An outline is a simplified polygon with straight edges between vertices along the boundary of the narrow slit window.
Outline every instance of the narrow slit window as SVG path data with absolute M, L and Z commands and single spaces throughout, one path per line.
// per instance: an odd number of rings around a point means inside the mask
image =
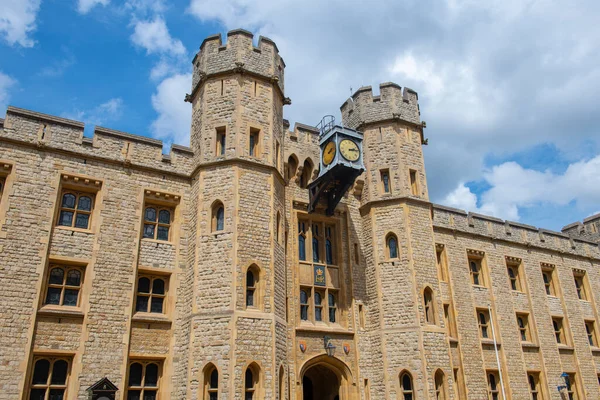
M 410 170 L 410 174 L 409 172 L 410 178 L 411 192 L 413 196 L 418 196 L 418 190 L 417 175 L 417 171 L 413 170 Z
M 386 169 L 380 171 L 381 178 L 382 192 L 385 193 L 391 193 L 391 189 L 389 171 L 390 170 Z
M 328 296 L 328 302 L 329 322 L 331 323 L 335 323 L 337 319 L 337 302 L 336 297 L 337 297 L 335 293 L 331 291 L 329 291 Z
M 260 130 L 253 128 L 250 129 L 249 144 L 249 155 L 253 157 L 258 157 L 259 155 L 259 148 Z
M 226 131 L 225 127 L 221 127 L 216 129 L 216 155 L 219 156 L 225 155 L 226 145 Z

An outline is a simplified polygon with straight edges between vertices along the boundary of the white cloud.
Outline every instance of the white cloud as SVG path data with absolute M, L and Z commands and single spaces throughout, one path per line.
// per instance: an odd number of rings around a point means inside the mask
M 191 104 L 184 102 L 184 97 L 191 85 L 191 74 L 177 74 L 163 80 L 158 86 L 156 92 L 152 97 L 152 103 L 153 107 L 158 114 L 157 119 L 152 123 L 151 130 L 154 137 L 175 143 L 187 145 L 189 142 L 189 136 L 191 120 Z
M 0 117 L 4 118 L 3 117 L 5 111 L 7 107 L 10 97 L 9 90 L 16 85 L 17 81 L 9 76 L 5 74 L 0 71 Z
M 131 39 L 134 44 L 145 49 L 148 54 L 164 53 L 177 56 L 186 54 L 185 48 L 180 40 L 172 38 L 169 32 L 163 17 L 156 17 L 152 20 L 142 21 L 136 21 L 134 24 L 134 32 L 131 36 Z
M 41 0 L 0 0 L 0 34 L 7 43 L 12 46 L 18 44 L 23 47 L 34 47 L 35 41 L 28 36 L 36 29 L 36 19 L 40 6 Z
M 96 6 L 107 6 L 110 2 L 110 0 L 78 0 L 77 11 L 81 14 L 87 14 L 90 10 Z
M 496 166 L 484 172 L 483 179 L 491 187 L 479 195 L 479 207 L 477 195 L 462 183 L 445 197 L 442 203 L 450 206 L 491 215 L 501 218 L 518 221 L 520 218 L 519 209 L 537 207 L 546 205 L 561 206 L 566 206 L 572 203 L 583 209 L 596 206 L 600 201 L 600 155 L 594 158 L 570 164 L 563 174 L 556 174 L 549 171 L 539 171 L 524 168 L 516 162 L 507 162 Z
M 98 126 L 118 120 L 122 117 L 124 105 L 122 98 L 113 98 L 97 106 L 87 110 L 81 110 L 77 109 L 71 112 L 62 114 L 63 117 L 79 121 L 85 122 L 88 127 L 91 125 Z
M 48 77 L 53 78 L 62 76 L 66 71 L 69 68 L 75 64 L 76 60 L 73 54 L 69 50 L 65 48 L 63 51 L 63 58 L 52 62 L 47 65 L 40 70 L 39 75 L 43 77 Z

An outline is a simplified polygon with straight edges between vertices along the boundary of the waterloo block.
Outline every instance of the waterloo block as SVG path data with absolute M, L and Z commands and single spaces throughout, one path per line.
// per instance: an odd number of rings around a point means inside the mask
M 362 87 L 343 103 L 335 141 L 313 126 L 285 121 L 284 62 L 274 41 L 240 30 L 205 38 L 193 60 L 193 80 L 188 94 L 181 94 L 192 106 L 190 147 L 174 145 L 166 155 L 159 140 L 96 126 L 93 137 L 85 137 L 83 123 L 9 106 L 0 126 L 0 399 L 9 399 L 253 399 L 412 399 L 600 399 L 599 245 L 600 214 L 569 225 L 560 233 L 430 203 L 422 149 L 427 143 L 416 91 L 383 82 L 375 96 L 371 87 Z M 308 194 L 321 179 L 327 180 L 329 166 L 345 165 L 356 173 L 336 192 L 336 205 Z

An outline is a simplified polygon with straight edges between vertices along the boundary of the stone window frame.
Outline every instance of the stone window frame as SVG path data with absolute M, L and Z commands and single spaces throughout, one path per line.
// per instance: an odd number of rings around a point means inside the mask
M 527 383 L 529 392 L 532 400 L 540 400 L 545 397 L 543 389 L 542 379 L 542 375 L 540 371 L 534 370 L 527 370 Z
M 13 163 L 8 161 L 0 160 L 0 226 L 2 226 L 5 218 L 5 213 L 7 209 L 8 197 L 12 187 L 13 180 L 14 174 L 12 173 L 14 169 Z M 6 233 L 0 232 L 0 235 L 4 236 Z
M 458 367 L 454 367 L 453 370 L 453 386 L 455 394 L 459 400 L 465 397 L 463 394 L 465 393 L 464 381 L 464 377 L 462 371 Z
M 136 279 L 135 286 L 134 316 L 149 315 L 160 316 L 164 316 L 168 315 L 169 305 L 169 294 L 170 274 L 166 273 L 165 274 L 143 269 L 139 269 Z M 152 299 L 162 299 L 162 308 L 161 312 L 152 312 Z M 149 279 L 149 292 L 139 292 L 139 283 L 141 279 Z M 164 293 L 154 293 L 154 281 L 162 279 L 163 285 Z M 145 311 L 138 310 L 138 300 L 139 296 L 148 299 Z
M 489 288 L 489 280 L 487 274 L 487 265 L 486 256 L 485 252 L 471 249 L 467 249 L 467 264 L 470 276 L 472 286 Z
M 244 370 L 244 373 L 242 381 L 244 393 L 244 399 L 252 398 L 253 399 L 261 399 L 263 394 L 263 387 L 262 370 L 257 362 L 250 362 Z M 247 397 L 250 393 L 252 397 Z
M 59 204 L 59 216 L 56 222 L 57 226 L 71 228 L 86 230 L 90 230 L 91 217 L 94 209 L 95 201 L 95 194 L 89 192 L 73 190 L 74 189 L 62 188 Z M 63 224 L 63 213 L 69 213 L 72 215 L 70 224 Z M 64 203 L 67 196 L 74 196 L 73 207 L 70 207 Z M 88 217 L 85 226 L 77 226 L 79 216 Z M 81 203 L 83 199 L 88 199 L 90 203 L 89 209 L 81 208 L 82 207 Z
M 435 394 L 436 396 L 436 400 L 448 400 L 448 395 L 447 382 L 445 374 L 442 369 L 438 368 L 435 372 L 433 376 Z
M 542 280 L 544 284 L 546 296 L 559 297 L 556 268 L 555 264 L 541 263 Z
M 551 316 L 552 322 L 553 330 L 557 345 L 562 346 L 569 346 L 570 341 L 566 329 L 565 324 L 565 320 L 563 316 Z
M 500 376 L 499 371 L 494 369 L 489 369 L 491 370 L 486 370 L 486 379 L 487 385 L 488 399 L 493 400 L 497 400 L 501 399 L 500 380 Z
M 476 311 L 477 322 L 478 326 L 479 334 L 480 339 L 485 340 L 492 339 L 491 332 L 492 327 L 491 325 L 491 321 L 489 309 L 485 308 L 477 308 Z
M 436 304 L 436 299 L 435 294 L 433 290 L 430 286 L 425 286 L 422 292 L 423 310 L 425 323 L 429 325 L 438 325 L 437 311 Z
M 443 306 L 445 323 L 448 336 L 453 339 L 458 339 L 457 325 L 456 324 L 454 309 L 453 305 L 450 303 L 444 303 Z
M 436 264 L 438 271 L 439 280 L 443 282 L 449 282 L 449 272 L 447 256 L 446 250 L 446 246 L 443 244 L 435 243 L 436 260 Z
M 414 169 L 409 169 L 409 175 L 410 191 L 412 196 L 419 196 L 419 188 L 418 175 L 418 171 Z
M 515 316 L 517 323 L 517 327 L 519 331 L 519 335 L 521 342 L 530 343 L 534 343 L 533 335 L 529 316 L 530 317 L 529 313 L 525 312 L 515 312 Z
M 53 226 L 57 229 L 82 232 L 93 232 L 95 229 L 96 221 L 99 214 L 100 202 L 100 194 L 103 184 L 102 180 L 89 177 L 65 172 L 61 174 Z M 74 194 L 76 198 L 75 208 L 71 208 L 63 207 L 63 197 L 69 193 Z M 60 225 L 60 218 L 62 211 L 74 212 L 71 225 Z M 79 199 L 85 196 L 90 197 L 92 203 L 89 211 L 78 209 Z M 75 227 L 77 214 L 88 215 L 88 221 L 87 228 Z
M 34 353 L 31 362 L 29 370 L 28 385 L 25 392 L 28 393 L 28 399 L 33 390 L 43 390 L 45 393 L 45 398 L 49 398 L 49 392 L 52 390 L 63 390 L 63 398 L 68 398 L 69 392 L 69 380 L 71 376 L 73 360 L 73 355 L 68 354 L 38 353 Z M 44 360 L 49 362 L 48 374 L 46 378 L 46 383 L 34 383 L 35 375 L 35 369 L 37 362 Z M 63 361 L 67 363 L 67 368 L 64 383 L 52 383 L 52 376 L 54 372 L 54 366 L 58 361 Z
M 392 194 L 392 184 L 390 172 L 389 168 L 379 169 L 380 175 L 380 193 L 383 194 Z
M 178 237 L 177 230 L 179 226 L 178 222 L 179 218 L 181 195 L 152 189 L 143 189 L 143 199 L 140 218 L 140 240 L 155 243 L 167 243 L 172 244 L 176 243 Z M 168 226 L 168 240 L 158 239 L 158 226 Z M 146 221 L 146 209 L 153 206 L 157 211 L 155 221 Z M 170 211 L 170 224 L 160 223 L 159 214 L 160 211 Z M 145 225 L 153 224 L 155 227 L 154 232 L 154 238 L 145 237 Z
M 584 270 L 573 268 L 573 277 L 576 293 L 579 300 L 589 302 L 590 299 L 586 275 L 587 277 L 586 271 Z
M 48 264 L 44 278 L 44 287 L 41 298 L 43 309 L 52 308 L 56 308 L 66 310 L 80 311 L 82 309 L 84 284 L 85 284 L 85 275 L 87 267 L 84 263 L 67 263 L 56 260 L 51 260 Z M 64 295 L 67 290 L 77 290 L 77 304 L 74 306 L 64 304 Z M 59 304 L 48 303 L 48 293 L 50 288 L 55 288 L 60 289 L 60 299 Z M 51 273 L 55 269 L 63 269 L 63 278 L 61 284 L 55 283 L 50 283 Z M 67 285 L 68 273 L 72 271 L 77 271 L 80 275 L 79 285 Z
M 219 126 L 215 128 L 215 147 L 214 145 L 215 153 L 215 157 L 225 156 L 226 152 L 227 136 L 227 126 Z
M 256 263 L 252 263 L 247 266 L 244 272 L 244 308 L 250 310 L 263 310 L 264 306 L 263 304 L 264 280 L 265 282 L 264 270 Z M 249 273 L 251 273 L 254 279 L 253 286 L 249 286 Z M 252 304 L 249 304 L 248 297 L 251 292 L 252 296 Z
M 210 222 L 211 226 L 211 233 L 221 232 L 225 231 L 225 208 L 223 202 L 220 200 L 215 200 L 211 206 L 211 218 Z
M 342 325 L 341 310 L 344 304 L 341 297 L 344 289 L 343 278 L 343 268 L 339 261 L 343 260 L 341 251 L 343 245 L 339 228 L 340 222 L 331 218 L 322 218 L 318 216 L 299 213 L 297 219 L 298 238 L 300 251 L 300 236 L 304 239 L 305 260 L 300 259 L 300 252 L 297 253 L 299 265 L 309 266 L 310 270 L 314 270 L 315 265 L 324 266 L 329 277 L 329 270 L 337 270 L 338 282 L 337 288 L 328 278 L 325 286 L 319 286 L 312 283 L 300 283 L 298 287 L 298 324 L 306 323 L 334 325 Z M 307 303 L 302 303 L 301 292 L 307 292 Z M 316 311 L 319 306 L 321 310 L 321 320 L 317 320 L 317 315 Z M 317 239 L 318 250 L 316 255 L 312 249 Z M 330 294 L 334 296 L 334 306 L 330 306 Z M 328 242 L 331 249 L 331 260 L 328 260 Z M 321 296 L 321 305 L 315 304 L 318 298 L 317 293 Z M 330 308 L 335 310 L 332 318 Z M 333 260 L 333 265 L 327 262 Z M 319 261 L 314 261 L 316 256 Z M 307 318 L 303 318 L 305 314 Z
M 142 238 L 147 239 L 165 242 L 170 242 L 174 217 L 174 208 L 167 206 L 163 206 L 150 202 L 144 204 L 143 217 L 143 229 Z M 167 228 L 167 239 L 159 237 L 160 228 Z M 153 209 L 155 213 L 155 219 L 147 219 L 147 212 L 149 209 Z M 169 216 L 169 222 L 160 219 L 164 212 L 167 212 Z M 152 227 L 152 236 L 147 235 L 146 227 Z
M 404 369 L 400 372 L 398 376 L 399 388 L 399 392 L 402 396 L 402 399 L 415 399 L 415 391 L 414 380 L 412 375 L 409 370 Z M 409 380 L 405 380 L 406 377 Z M 405 386 L 409 386 L 408 388 Z
M 311 182 L 313 172 L 315 165 L 311 158 L 307 157 L 304 161 L 302 167 L 299 183 L 300 188 L 306 189 Z
M 203 368 L 203 380 L 204 378 L 203 387 L 203 400 L 218 400 L 219 390 L 219 382 L 220 376 L 218 367 L 214 364 L 210 362 Z M 216 372 L 216 386 L 215 384 L 214 375 Z
M 522 260 L 520 258 L 508 256 L 505 256 L 506 265 L 507 273 L 509 281 L 509 286 L 511 290 L 522 293 L 526 293 L 526 288 L 524 283 L 523 274 Z
M 290 154 L 286 165 L 286 179 L 288 183 L 289 184 L 291 184 L 294 180 L 295 182 L 298 167 L 299 163 L 297 156 L 294 154 Z
M 579 388 L 579 385 L 576 372 L 567 372 L 567 376 L 566 381 L 567 385 L 566 389 L 567 393 L 569 399 L 581 399 Z
M 248 156 L 259 159 L 262 157 L 262 149 L 261 142 L 263 135 L 262 129 L 254 126 L 249 126 L 248 131 Z
M 395 261 L 400 259 L 400 251 L 398 237 L 395 232 L 388 232 L 385 236 L 385 259 L 389 261 Z M 393 240 L 395 244 L 395 247 L 392 246 L 391 240 Z M 395 255 L 394 252 L 394 248 L 395 250 Z
M 598 336 L 598 332 L 596 328 L 596 321 L 593 319 L 584 319 L 584 323 L 586 331 L 586 335 L 588 340 L 589 345 L 593 348 L 598 348 L 600 343 L 599 337 Z
M 164 359 L 160 358 L 131 358 L 127 364 L 126 389 L 125 388 L 124 398 L 128 398 L 129 392 L 132 391 L 140 391 L 140 398 L 143 398 L 146 391 L 155 392 L 156 394 L 156 398 L 160 398 L 161 388 L 161 382 L 164 370 Z M 147 367 L 152 364 L 157 365 L 157 379 L 156 386 L 148 386 L 146 383 L 146 375 Z M 139 364 L 142 366 L 141 383 L 140 385 L 132 385 L 130 380 L 131 378 L 131 367 L 135 364 Z

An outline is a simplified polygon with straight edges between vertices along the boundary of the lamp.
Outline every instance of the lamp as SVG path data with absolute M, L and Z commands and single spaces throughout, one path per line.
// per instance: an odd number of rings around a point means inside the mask
M 334 357 L 335 353 L 336 346 L 333 344 L 332 340 L 329 336 L 325 336 L 324 339 L 324 347 L 326 351 L 328 356 L 333 357 Z

